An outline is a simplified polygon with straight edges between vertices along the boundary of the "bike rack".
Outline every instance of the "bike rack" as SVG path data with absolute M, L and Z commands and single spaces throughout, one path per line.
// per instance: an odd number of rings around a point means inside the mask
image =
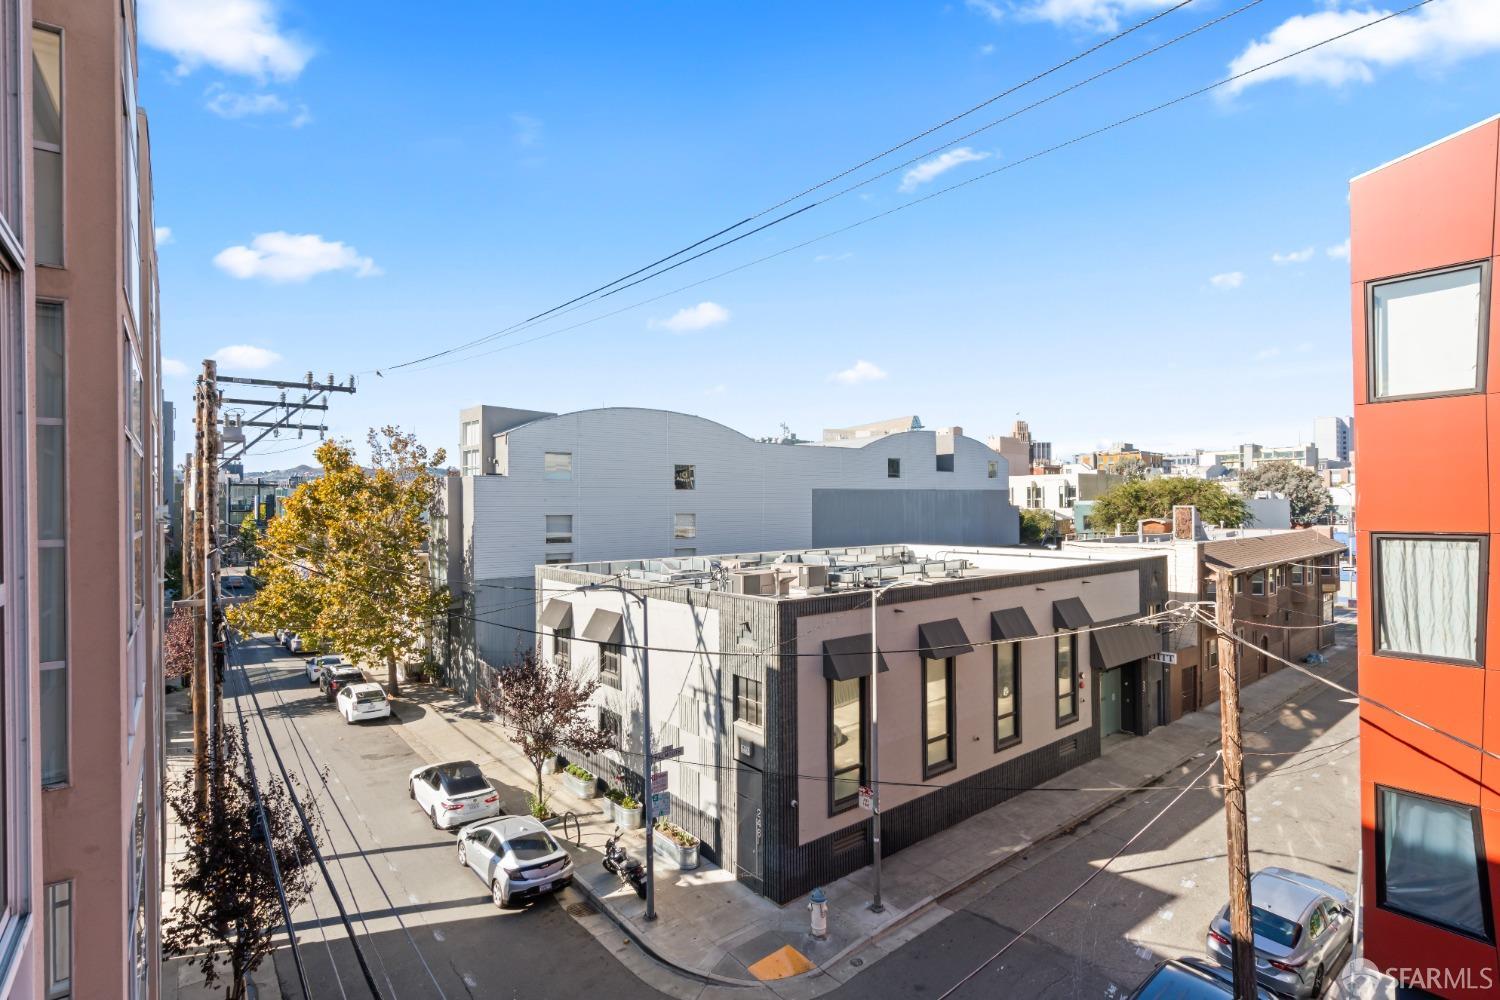
M 581 844 L 581 821 L 575 813 L 570 810 L 562 815 L 560 824 L 564 832 L 564 839 L 567 839 L 567 824 L 569 819 L 572 819 L 577 836 L 574 839 L 576 843 Z

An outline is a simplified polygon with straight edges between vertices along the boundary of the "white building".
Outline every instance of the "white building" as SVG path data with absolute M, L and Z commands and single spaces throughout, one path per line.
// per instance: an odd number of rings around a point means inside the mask
M 1323 416 L 1315 419 L 1314 439 L 1320 458 L 1325 461 L 1349 463 L 1352 446 L 1352 417 Z
M 1125 476 L 1100 472 L 1079 464 L 1068 464 L 1059 473 L 1014 475 L 1010 479 L 1010 501 L 1017 509 L 1042 509 L 1069 517 L 1078 503 L 1092 501 L 1110 489 L 1127 481 Z

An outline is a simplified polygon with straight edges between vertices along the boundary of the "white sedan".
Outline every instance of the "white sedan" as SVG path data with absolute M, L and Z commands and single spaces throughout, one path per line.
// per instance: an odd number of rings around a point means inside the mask
M 305 667 L 306 679 L 309 684 L 317 684 L 320 670 L 325 665 L 334 666 L 341 665 L 343 662 L 340 656 L 331 654 L 311 657 L 305 661 Z
M 382 687 L 377 683 L 359 683 L 345 686 L 337 692 L 337 706 L 347 723 L 390 717 L 391 709 L 389 701 Z
M 434 828 L 445 829 L 499 816 L 501 812 L 500 797 L 474 762 L 465 760 L 414 768 L 409 777 L 409 796 L 430 819 Z
M 529 816 L 508 816 L 466 828 L 458 835 L 457 858 L 459 864 L 472 869 L 486 885 L 496 906 L 505 908 L 520 900 L 556 891 L 571 885 L 574 874 L 574 862 L 540 822 Z

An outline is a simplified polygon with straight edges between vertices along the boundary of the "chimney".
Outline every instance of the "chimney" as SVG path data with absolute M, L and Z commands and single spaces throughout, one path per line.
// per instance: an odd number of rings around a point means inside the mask
M 1194 505 L 1176 505 L 1172 509 L 1173 539 L 1189 541 L 1196 540 L 1203 536 L 1202 526 L 1197 509 Z

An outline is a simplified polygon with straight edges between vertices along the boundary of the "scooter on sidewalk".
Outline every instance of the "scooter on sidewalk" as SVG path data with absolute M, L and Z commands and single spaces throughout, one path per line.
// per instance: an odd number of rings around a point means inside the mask
M 618 843 L 623 831 L 617 828 L 614 835 L 606 841 L 602 863 L 605 870 L 617 875 L 631 885 L 639 898 L 645 899 L 647 874 L 642 862 L 631 857 L 627 853 Z

